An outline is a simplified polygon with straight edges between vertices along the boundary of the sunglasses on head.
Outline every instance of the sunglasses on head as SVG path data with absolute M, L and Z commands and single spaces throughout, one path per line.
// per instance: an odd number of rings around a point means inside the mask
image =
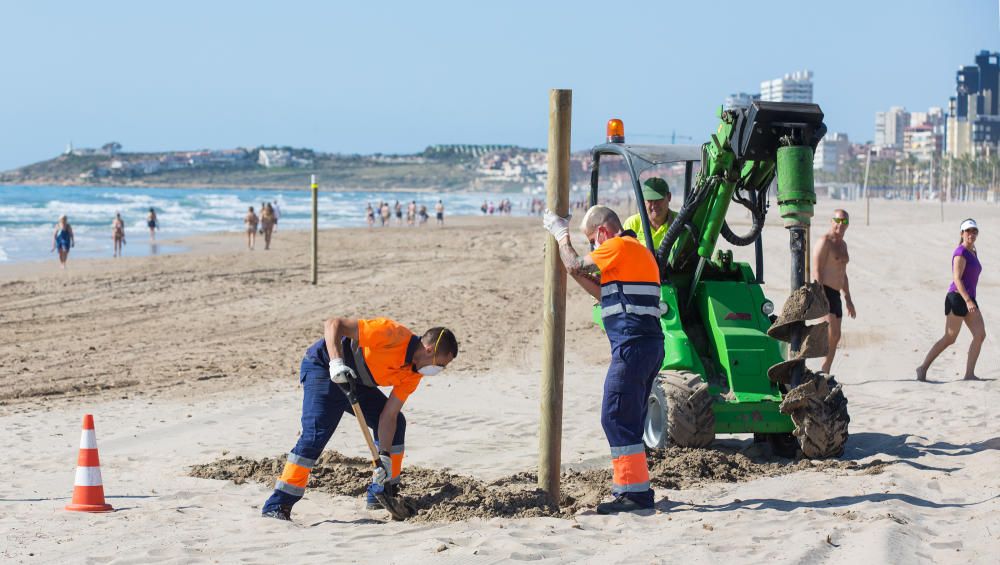
M 847 218 L 839 218 L 835 217 L 831 220 L 835 223 L 843 225 L 849 225 L 849 219 Z

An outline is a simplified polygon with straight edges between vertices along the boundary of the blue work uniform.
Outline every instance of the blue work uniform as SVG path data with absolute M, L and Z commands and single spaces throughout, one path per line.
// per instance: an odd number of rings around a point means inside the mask
M 302 430 L 297 442 L 288 455 L 282 474 L 275 484 L 275 490 L 262 508 L 264 515 L 281 507 L 289 508 L 303 497 L 311 471 L 345 413 L 353 416 L 353 411 L 346 395 L 331 379 L 325 339 L 321 339 L 307 350 L 300 369 L 300 381 L 303 387 Z M 402 402 L 415 390 L 422 376 L 413 368 L 413 355 L 421 345 L 420 339 L 400 324 L 386 318 L 358 321 L 359 340 L 356 345 L 346 338 L 340 343 L 344 362 L 358 374 L 362 385 L 357 387 L 358 402 L 367 424 L 374 431 L 374 439 L 378 442 L 378 421 L 388 397 L 377 386 L 393 386 L 392 395 Z M 393 479 L 399 476 L 403 460 L 406 420 L 400 412 L 390 450 Z
M 605 381 L 602 408 L 602 425 L 610 445 L 613 470 L 612 494 L 623 495 L 645 507 L 652 507 L 654 500 L 642 436 L 650 390 L 664 359 L 664 338 L 660 324 L 661 308 L 659 270 L 654 256 L 635 236 L 633 231 L 623 231 L 620 235 L 602 244 L 589 255 L 601 272 L 601 306 L 603 322 L 611 347 L 611 362 Z

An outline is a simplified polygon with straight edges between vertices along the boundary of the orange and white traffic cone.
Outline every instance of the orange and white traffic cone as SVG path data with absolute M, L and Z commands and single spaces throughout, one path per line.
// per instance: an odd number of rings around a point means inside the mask
M 87 414 L 83 420 L 81 440 L 78 458 L 72 502 L 64 508 L 71 511 L 92 512 L 105 512 L 112 511 L 112 506 L 105 502 L 95 431 L 93 415 Z

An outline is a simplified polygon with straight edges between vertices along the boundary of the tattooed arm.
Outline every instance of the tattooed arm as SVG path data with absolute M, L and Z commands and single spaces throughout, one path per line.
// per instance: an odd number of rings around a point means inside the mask
M 596 299 L 600 301 L 600 284 L 598 276 L 598 269 L 589 254 L 583 257 L 579 256 L 572 246 L 568 237 L 565 237 L 559 244 L 559 251 L 561 259 L 569 274 L 582 288 Z

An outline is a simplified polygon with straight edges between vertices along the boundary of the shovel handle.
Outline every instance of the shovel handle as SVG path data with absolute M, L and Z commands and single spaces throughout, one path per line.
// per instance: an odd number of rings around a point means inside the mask
M 351 406 L 369 448 L 371 454 L 373 465 L 376 467 L 380 465 L 378 453 L 371 435 L 366 424 L 366 421 L 358 403 L 354 401 Z

